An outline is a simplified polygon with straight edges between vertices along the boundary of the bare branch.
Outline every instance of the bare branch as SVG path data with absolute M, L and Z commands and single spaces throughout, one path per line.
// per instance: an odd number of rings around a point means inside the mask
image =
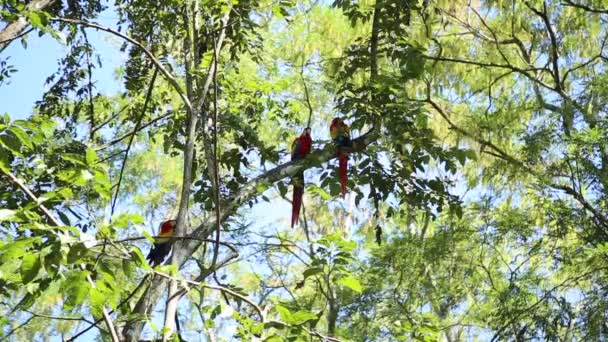
M 263 311 L 254 301 L 243 295 L 228 288 L 222 286 L 216 285 L 211 285 L 195 281 L 179 279 L 158 271 L 154 271 L 154 273 L 160 276 L 175 282 L 184 284 L 183 283 L 199 287 L 217 290 L 221 291 L 234 297 L 238 298 L 252 306 L 256 311 L 260 318 L 261 322 L 265 322 L 265 316 Z M 187 288 L 183 285 L 187 289 Z
M 184 225 L 187 213 L 193 174 L 193 170 L 192 165 L 194 156 L 196 136 L 196 130 L 200 114 L 194 111 L 189 114 L 188 122 L 186 146 L 184 152 L 184 162 L 182 188 L 179 205 L 175 234 L 180 235 L 184 233 Z M 175 330 L 175 319 L 179 298 L 176 294 L 178 290 L 177 284 L 173 279 L 170 283 L 168 300 L 165 315 L 165 333 L 163 337 L 164 341 L 168 340 Z M 209 70 L 206 81 L 202 89 L 202 93 L 198 100 L 195 101 L 197 111 L 204 103 L 212 82 L 216 74 L 216 70 L 218 65 L 219 54 L 226 32 L 225 28 L 221 32 L 217 42 L 214 42 L 214 57 Z M 204 142 L 205 153 L 208 163 L 207 168 L 213 181 L 213 189 L 216 196 L 219 196 L 219 184 L 215 182 L 218 178 L 218 172 L 212 147 L 207 138 Z M 181 254 L 181 244 L 177 243 L 171 258 L 171 263 L 179 267 L 184 258 Z M 206 127 L 208 132 L 213 128 L 215 121 L 207 117 Z M 229 8 L 222 20 L 222 26 L 226 26 L 231 11 Z M 216 220 L 217 228 L 219 228 L 220 222 Z M 215 245 L 216 251 L 220 244 Z M 219 201 L 214 204 L 218 207 Z
M 555 90 L 559 93 L 563 89 L 560 76 L 558 59 L 559 57 L 558 48 L 558 44 L 556 36 L 554 31 L 551 25 L 547 11 L 547 4 L 545 0 L 543 3 L 543 12 L 539 11 L 527 2 L 525 2 L 526 6 L 533 12 L 542 19 L 547 31 L 549 37 L 551 42 L 551 62 L 553 66 L 553 76 L 555 84 Z
M 51 21 L 62 22 L 66 23 L 86 26 L 107 32 L 117 36 L 140 48 L 150 59 L 161 72 L 177 92 L 187 109 L 189 113 L 194 113 L 194 109 L 190 101 L 175 78 L 162 64 L 143 44 L 128 36 L 120 32 L 105 26 L 100 25 L 98 24 L 76 19 L 60 18 L 52 18 Z
M 581 4 L 575 2 L 570 0 L 563 0 L 563 1 L 562 5 L 567 6 L 578 8 L 592 13 L 601 14 L 608 14 L 608 9 L 596 8 L 595 8 Z
M 174 113 L 170 112 L 151 120 L 144 124 L 141 124 L 139 128 L 132 131 L 112 140 L 106 144 L 93 148 L 97 151 L 105 149 L 120 142 L 125 139 L 140 132 L 145 129 L 154 124 L 173 115 Z
M 124 172 L 128 158 L 131 147 L 134 140 L 135 135 L 133 134 L 130 138 L 129 142 L 127 146 L 121 167 L 114 197 L 111 206 L 110 216 L 110 220 L 112 219 L 117 201 Z M 142 120 L 146 112 L 148 104 L 150 100 L 154 85 L 158 72 L 158 68 L 155 68 L 152 78 L 150 82 L 143 106 L 142 111 L 137 119 L 134 131 L 138 131 Z
M 523 69 L 512 65 L 487 62 L 481 62 L 469 60 L 450 57 L 433 56 L 427 55 L 422 55 L 422 57 L 430 60 L 463 64 L 473 65 L 483 67 L 496 68 L 507 69 L 522 75 L 532 81 L 532 82 L 552 91 L 556 91 L 556 89 L 545 83 L 540 80 L 529 73 L 531 71 L 549 71 L 545 68 L 533 67 Z

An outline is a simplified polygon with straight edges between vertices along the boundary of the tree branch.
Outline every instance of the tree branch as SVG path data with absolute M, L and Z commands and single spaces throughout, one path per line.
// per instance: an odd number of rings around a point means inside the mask
M 553 76 L 555 84 L 555 89 L 557 92 L 561 92 L 563 88 L 562 85 L 559 71 L 559 67 L 558 58 L 559 58 L 557 38 L 549 20 L 546 1 L 543 2 L 543 12 L 539 11 L 536 9 L 526 1 L 525 3 L 528 8 L 543 20 L 543 22 L 547 30 L 551 43 L 551 60 L 553 67 Z
M 51 21 L 62 22 L 66 23 L 86 26 L 107 32 L 119 37 L 140 48 L 150 59 L 161 72 L 177 92 L 190 114 L 194 114 L 194 109 L 190 101 L 175 78 L 162 64 L 143 44 L 128 36 L 120 32 L 98 24 L 76 19 L 60 18 L 52 18 Z
M 139 129 L 133 129 L 132 131 L 112 140 L 105 144 L 94 148 L 95 151 L 103 150 L 115 144 L 116 144 L 129 137 L 136 134 L 150 126 L 156 123 L 173 115 L 173 113 L 169 112 L 151 120 L 145 123 L 140 125 Z
M 114 212 L 117 201 L 124 172 L 128 158 L 131 147 L 134 140 L 135 134 L 132 134 L 130 138 L 129 142 L 127 146 L 121 167 L 115 193 L 113 200 L 111 204 L 110 217 L 110 223 Z M 152 78 L 150 82 L 146 96 L 144 102 L 142 110 L 136 122 L 135 126 L 134 131 L 138 131 L 142 121 L 147 109 L 147 107 L 151 97 L 154 85 L 158 72 L 158 68 L 155 68 Z
M 464 64 L 473 65 L 483 67 L 489 67 L 506 69 L 511 70 L 520 74 L 524 76 L 533 82 L 547 89 L 552 91 L 556 91 L 556 89 L 543 82 L 529 74 L 528 71 L 550 71 L 545 68 L 532 67 L 525 69 L 506 64 L 491 63 L 468 60 L 449 57 L 434 56 L 426 55 L 422 55 L 422 57 L 430 60 Z
M 563 1 L 562 5 L 582 9 L 589 12 L 599 14 L 608 14 L 608 9 L 595 8 L 574 2 L 570 0 L 563 0 Z
M 260 318 L 261 322 L 265 322 L 265 316 L 263 311 L 254 301 L 243 295 L 228 288 L 222 286 L 216 285 L 211 285 L 191 280 L 178 279 L 167 274 L 158 271 L 154 271 L 155 274 L 172 281 L 178 283 L 182 283 L 189 284 L 194 286 L 216 290 L 226 293 L 234 297 L 238 298 L 247 303 L 254 308 Z M 185 286 L 183 287 L 187 290 L 185 291 L 190 290 Z
M 25 34 L 24 32 L 29 25 L 25 17 L 21 16 L 16 20 L 7 24 L 0 32 L 0 53 L 13 41 L 19 38 Z M 32 0 L 26 7 L 26 11 L 33 10 L 41 10 L 51 5 L 55 0 Z
M 192 165 L 194 156 L 196 137 L 196 130 L 200 116 L 200 112 L 192 112 L 189 116 L 188 121 L 187 138 L 184 153 L 184 162 L 182 188 L 175 232 L 178 235 L 183 235 L 185 231 L 184 226 L 187 214 L 193 175 Z M 175 330 L 175 317 L 180 296 L 176 296 L 178 289 L 178 283 L 171 279 L 167 304 L 165 312 L 165 333 L 162 341 L 167 341 Z M 220 34 L 217 43 L 214 42 L 214 57 L 209 70 L 206 81 L 203 87 L 201 96 L 195 101 L 197 110 L 202 107 L 204 103 L 217 69 L 219 53 L 227 30 L 223 29 Z M 219 197 L 219 188 L 216 182 L 218 177 L 214 152 L 209 141 L 214 139 L 204 139 L 205 154 L 208 162 L 207 168 L 213 181 L 213 192 Z M 181 247 L 181 242 L 175 244 L 171 258 L 171 263 L 179 268 L 184 258 Z M 210 120 L 211 116 L 207 116 L 207 133 L 214 125 L 216 120 Z M 225 27 L 232 9 L 228 9 L 221 22 Z M 215 202 L 216 208 L 221 203 Z M 216 251 L 220 244 L 215 245 Z M 218 227 L 220 222 L 216 220 Z
M 429 94 L 427 92 L 427 98 L 425 101 L 429 103 L 440 115 L 448 124 L 450 128 L 469 138 L 471 138 L 482 146 L 490 147 L 495 153 L 489 151 L 489 153 L 496 157 L 504 160 L 512 164 L 521 168 L 526 172 L 536 177 L 542 182 L 554 189 L 563 191 L 567 194 L 571 196 L 584 207 L 584 209 L 590 212 L 597 221 L 599 223 L 603 226 L 604 230 L 608 229 L 608 219 L 590 204 L 581 193 L 568 186 L 559 184 L 547 179 L 547 175 L 540 174 L 527 165 L 523 162 L 515 158 L 507 153 L 502 149 L 490 141 L 476 136 L 476 135 L 461 128 L 452 122 L 449 117 L 439 105 L 431 99 Z

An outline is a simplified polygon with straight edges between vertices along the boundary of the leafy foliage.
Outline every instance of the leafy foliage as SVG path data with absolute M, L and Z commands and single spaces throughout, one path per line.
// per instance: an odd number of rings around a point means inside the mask
M 54 2 L 38 6 L 13 0 L 0 3 L 0 17 L 7 23 L 27 22 L 34 32 L 66 43 L 66 51 L 29 118 L 17 120 L 5 114 L 0 119 L 0 337 L 29 341 L 44 336 L 76 337 L 91 325 L 100 339 L 137 340 L 163 334 L 186 338 L 299 341 L 314 339 L 370 341 L 501 340 L 603 340 L 606 329 L 606 264 L 608 163 L 606 140 L 606 9 L 601 1 L 334 1 L 293 1 L 121 0 L 112 5 L 97 1 Z M 349 123 L 355 143 L 349 152 L 349 195 L 342 201 L 335 168 L 336 147 L 329 142 L 328 122 L 338 115 Z M 181 216 L 172 262 L 151 270 L 144 256 L 160 221 Z M 100 28 L 117 38 L 125 60 L 115 73 L 118 92 L 110 93 L 96 75 L 108 72 L 106 50 L 94 45 L 90 27 Z M 288 178 L 306 169 L 307 186 L 302 224 L 295 231 L 286 230 Z M 316 150 L 304 161 L 287 164 L 290 142 L 310 124 Z M 161 299 L 168 282 L 183 290 L 176 314 L 179 330 L 173 331 L 156 312 L 170 311 Z M 0 87 L 21 74 L 19 61 L 7 56 L 0 58 Z M 113 27 L 93 24 L 107 13 L 118 19 Z M 30 54 L 26 35 L 19 37 Z

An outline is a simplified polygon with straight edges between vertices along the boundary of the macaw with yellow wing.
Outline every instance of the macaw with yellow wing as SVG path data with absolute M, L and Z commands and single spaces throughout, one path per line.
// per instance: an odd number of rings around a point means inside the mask
M 177 220 L 169 220 L 161 223 L 160 226 L 159 237 L 155 241 L 146 259 L 148 260 L 151 267 L 161 264 L 166 257 L 170 253 L 172 245 L 171 237 L 174 236 Z
M 304 171 L 302 171 L 292 177 L 293 190 L 292 209 L 291 227 L 293 228 L 298 222 L 299 214 L 302 203 L 302 199 L 304 191 Z M 291 161 L 303 159 L 310 153 L 312 145 L 311 132 L 311 127 L 306 127 L 303 133 L 293 141 L 291 148 Z
M 342 197 L 345 196 L 347 185 L 348 150 L 352 147 L 352 143 L 350 135 L 350 127 L 340 118 L 334 118 L 331 123 L 330 128 L 330 132 L 332 140 L 338 147 L 339 173 Z

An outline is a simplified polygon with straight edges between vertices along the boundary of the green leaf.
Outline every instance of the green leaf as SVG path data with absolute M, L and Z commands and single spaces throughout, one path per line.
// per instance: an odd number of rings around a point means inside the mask
M 17 304 L 16 308 L 23 310 L 26 310 L 32 306 L 35 302 L 38 296 L 34 294 L 30 293 L 27 293 L 21 301 Z
M 17 258 L 23 255 L 25 251 L 26 247 L 34 243 L 35 239 L 25 239 L 21 240 L 8 242 L 5 246 L 0 247 L 0 264 L 7 263 L 13 259 Z
M 83 166 L 87 166 L 85 159 L 81 155 L 73 153 L 63 153 L 62 155 L 61 153 L 61 158 L 72 163 Z
M 90 286 L 87 282 L 80 281 L 76 278 L 72 278 L 67 281 L 69 285 L 66 292 L 67 296 L 65 304 L 68 308 L 72 308 L 79 305 L 84 302 L 87 294 L 89 292 Z
M 280 305 L 276 305 L 275 308 L 279 314 L 281 320 L 288 324 L 293 324 L 293 317 L 290 311 L 290 310 L 285 307 Z
M 14 125 L 9 128 L 9 130 L 21 143 L 23 145 L 31 149 L 33 146 L 31 139 L 26 132 L 22 129 Z
M 0 148 L 0 170 L 6 172 L 10 171 L 10 167 L 9 166 L 10 164 L 9 153 L 7 150 Z
M 21 149 L 21 145 L 18 139 L 11 133 L 12 134 L 4 134 L 0 135 L 0 144 L 2 145 L 12 152 L 17 155 L 21 155 L 20 151 Z
M 357 279 L 352 276 L 348 276 L 338 280 L 336 283 L 340 285 L 344 286 L 360 294 L 363 290 L 361 283 Z
M 27 16 L 29 21 L 32 25 L 33 26 L 37 28 L 44 28 L 48 25 L 50 16 L 48 13 L 41 11 L 30 11 Z
M 264 328 L 267 329 L 274 328 L 280 330 L 285 328 L 287 326 L 281 322 L 275 321 L 264 322 Z
M 38 254 L 27 254 L 23 257 L 20 271 L 23 284 L 26 284 L 30 282 L 37 276 L 40 269 L 41 262 Z
M 78 263 L 85 257 L 88 251 L 88 248 L 82 243 L 76 243 L 78 244 L 73 244 L 70 249 L 67 256 L 67 261 L 69 264 L 73 264 Z
M 138 266 L 143 268 L 148 271 L 152 270 L 151 269 L 143 254 L 140 249 L 135 247 L 131 250 L 130 254 L 133 259 Z
M 102 316 L 103 306 L 104 306 L 106 301 L 106 297 L 103 292 L 95 288 L 91 288 L 90 294 L 90 298 L 91 308 L 94 316 L 98 317 Z
M 285 196 L 288 190 L 287 187 L 284 182 L 277 182 L 277 187 L 281 196 Z
M 309 184 L 306 190 L 311 193 L 318 195 L 323 201 L 329 201 L 333 198 L 332 197 L 329 193 L 322 188 L 314 184 Z
M 86 163 L 90 166 L 91 166 L 95 165 L 98 159 L 97 156 L 96 152 L 92 149 L 91 148 L 87 148 L 86 153 Z
M 312 267 L 310 268 L 309 268 L 303 272 L 304 279 L 308 279 L 307 278 L 323 272 L 323 268 L 321 267 Z
M 149 243 L 154 243 L 155 241 L 154 236 L 147 232 L 148 231 L 143 230 L 141 233 L 146 239 Z
M 293 322 L 292 324 L 298 325 L 304 323 L 308 321 L 317 319 L 317 315 L 311 312 L 301 310 L 303 311 L 298 311 L 292 315 Z

